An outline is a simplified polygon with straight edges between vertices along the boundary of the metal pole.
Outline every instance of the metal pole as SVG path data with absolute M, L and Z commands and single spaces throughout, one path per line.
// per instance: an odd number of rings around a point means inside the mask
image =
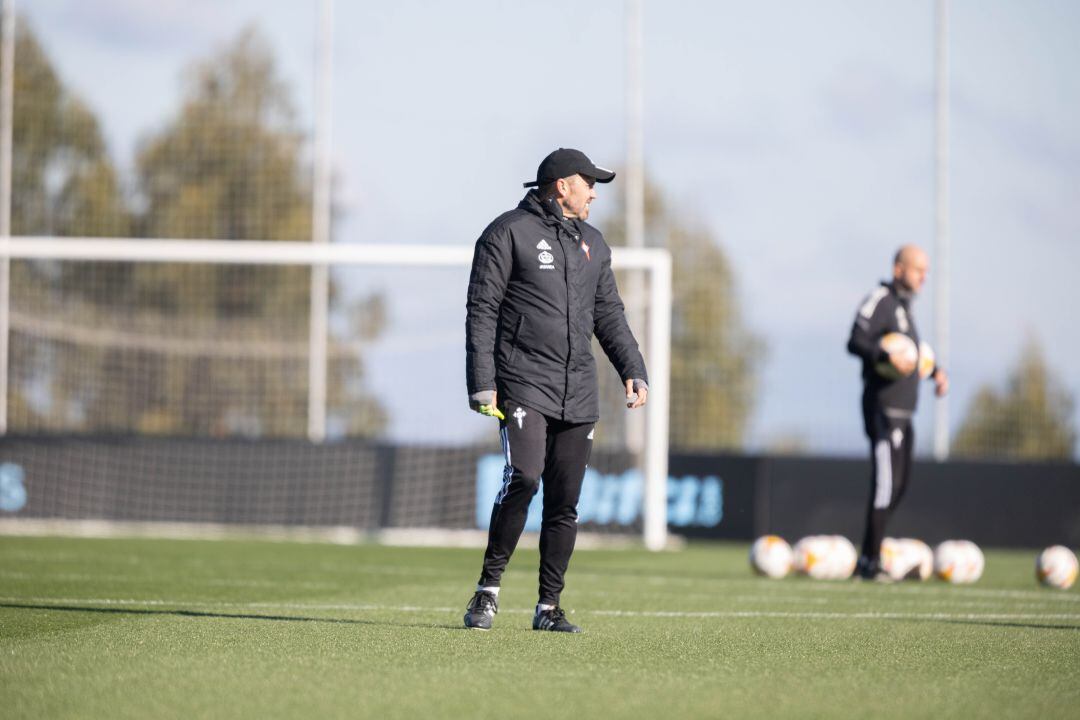
M 644 479 L 643 520 L 645 546 L 654 552 L 665 548 L 667 541 L 667 498 L 670 377 L 670 337 L 671 333 L 672 271 L 671 256 L 664 251 L 654 268 L 650 291 L 649 316 L 650 334 L 649 338 L 650 370 L 650 394 L 645 407 L 648 427 L 644 455 Z
M 14 0 L 3 0 L 2 13 L 2 37 L 0 51 L 0 61 L 2 68 L 0 79 L 0 242 L 3 246 L 0 261 L 0 435 L 6 435 L 8 427 L 8 378 L 10 343 L 10 251 L 12 194 L 13 116 L 14 88 L 15 24 Z
M 330 239 L 331 214 L 332 60 L 333 18 L 333 0 L 321 0 L 316 77 L 315 146 L 312 212 L 312 242 L 316 245 L 326 245 Z M 308 437 L 313 442 L 322 442 L 326 436 L 329 276 L 329 266 L 325 263 L 313 263 L 311 272 L 309 363 Z
M 935 296 L 935 335 L 937 363 L 942 367 L 948 367 L 949 353 L 950 235 L 949 220 L 949 148 L 948 137 L 949 115 L 948 52 L 948 24 L 949 0 L 936 0 L 935 57 L 936 99 L 935 150 Z M 943 461 L 949 457 L 949 402 L 947 396 L 937 399 L 935 405 L 933 453 L 936 460 Z
M 643 25 L 642 20 L 643 0 L 626 0 L 626 116 L 627 136 L 625 182 L 625 211 L 626 245 L 631 248 L 644 247 L 644 224 L 643 119 L 642 59 L 643 41 Z M 645 293 L 643 271 L 631 270 L 627 276 L 627 282 L 623 295 L 626 301 L 628 318 L 632 327 L 642 329 L 645 312 L 643 304 Z M 627 449 L 637 455 L 644 450 L 646 425 L 641 413 L 627 413 L 625 428 Z M 653 332 L 650 325 L 644 331 Z M 642 343 L 647 343 L 648 338 L 641 338 Z
M 644 189 L 643 166 L 643 133 L 642 126 L 643 108 L 642 63 L 643 34 L 642 21 L 642 0 L 627 0 L 626 44 L 627 48 L 626 110 L 627 114 L 626 209 L 626 242 L 628 247 L 644 247 Z

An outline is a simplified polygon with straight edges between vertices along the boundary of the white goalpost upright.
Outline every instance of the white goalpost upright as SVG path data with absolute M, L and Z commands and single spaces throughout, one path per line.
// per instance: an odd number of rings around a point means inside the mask
M 360 245 L 296 242 L 88 238 L 14 237 L 0 246 L 0 261 L 56 261 L 62 263 L 175 263 L 193 265 L 243 266 L 354 267 L 420 273 L 425 268 L 456 268 L 465 273 L 472 260 L 471 246 L 417 245 Z M 643 480 L 641 513 L 643 542 L 648 549 L 659 550 L 667 545 L 668 430 L 670 386 L 671 257 L 667 250 L 650 248 L 613 248 L 613 269 L 643 271 L 647 278 L 647 304 L 643 339 L 651 389 L 645 411 L 646 438 L 640 461 Z M 8 396 L 10 376 L 0 376 L 0 396 Z M 464 304 L 464 287 L 452 302 Z M 307 426 L 326 427 L 324 417 Z M 320 406 L 320 402 L 308 402 L 308 412 Z M 308 388 L 309 392 L 326 392 L 326 388 Z M 8 328 L 8 318 L 0 318 L 3 327 Z M 0 409 L 6 423 L 7 406 Z M 440 297 L 436 302 L 451 302 Z

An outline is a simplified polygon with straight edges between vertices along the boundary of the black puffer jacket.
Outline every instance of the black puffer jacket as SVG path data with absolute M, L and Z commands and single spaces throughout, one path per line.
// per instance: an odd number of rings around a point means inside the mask
M 496 389 L 501 400 L 513 400 L 550 416 L 572 422 L 595 422 L 599 416 L 597 368 L 590 349 L 594 333 L 621 378 L 647 380 L 644 362 L 626 319 L 611 268 L 611 251 L 598 230 L 584 222 L 564 218 L 556 201 L 542 202 L 533 190 L 513 210 L 503 214 L 488 226 L 476 243 L 468 289 L 466 332 L 466 369 L 469 394 Z

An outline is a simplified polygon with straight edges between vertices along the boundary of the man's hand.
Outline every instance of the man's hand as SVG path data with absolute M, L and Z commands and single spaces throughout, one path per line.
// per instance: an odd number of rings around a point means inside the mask
M 935 393 L 937 397 L 943 397 L 948 392 L 949 382 L 948 375 L 944 369 L 938 368 L 932 377 L 935 383 Z
M 648 386 L 643 380 L 637 379 L 625 380 L 626 401 L 628 409 L 634 409 L 642 406 L 647 403 L 648 391 Z
M 506 419 L 504 415 L 497 407 L 497 391 L 481 391 L 470 396 L 470 409 L 481 414 L 502 420 Z

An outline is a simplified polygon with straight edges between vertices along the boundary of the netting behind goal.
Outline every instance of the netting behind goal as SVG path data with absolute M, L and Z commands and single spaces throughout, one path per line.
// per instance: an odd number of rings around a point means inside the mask
M 478 528 L 484 525 L 502 474 L 496 422 L 467 411 L 464 377 L 464 302 L 471 248 L 321 248 L 330 278 L 325 336 L 312 331 L 312 246 L 287 243 L 201 243 L 26 240 L 13 242 L 8 323 L 7 435 L 3 440 L 1 476 L 24 489 L 23 504 L 4 513 L 19 517 L 357 528 L 365 532 L 391 528 Z M 646 476 L 666 459 L 666 425 L 661 446 L 648 440 L 658 418 L 636 426 L 621 401 L 621 382 L 597 347 L 603 399 L 602 417 L 581 507 L 582 526 L 589 530 L 645 533 L 648 524 Z M 650 319 L 670 313 L 641 298 L 632 315 L 656 384 L 657 365 L 665 375 L 666 358 L 649 358 Z M 324 422 L 312 426 L 311 386 L 325 356 Z M 634 260 L 664 303 L 656 269 L 667 255 L 648 250 Z M 148 258 L 148 248 L 172 248 L 164 257 Z

